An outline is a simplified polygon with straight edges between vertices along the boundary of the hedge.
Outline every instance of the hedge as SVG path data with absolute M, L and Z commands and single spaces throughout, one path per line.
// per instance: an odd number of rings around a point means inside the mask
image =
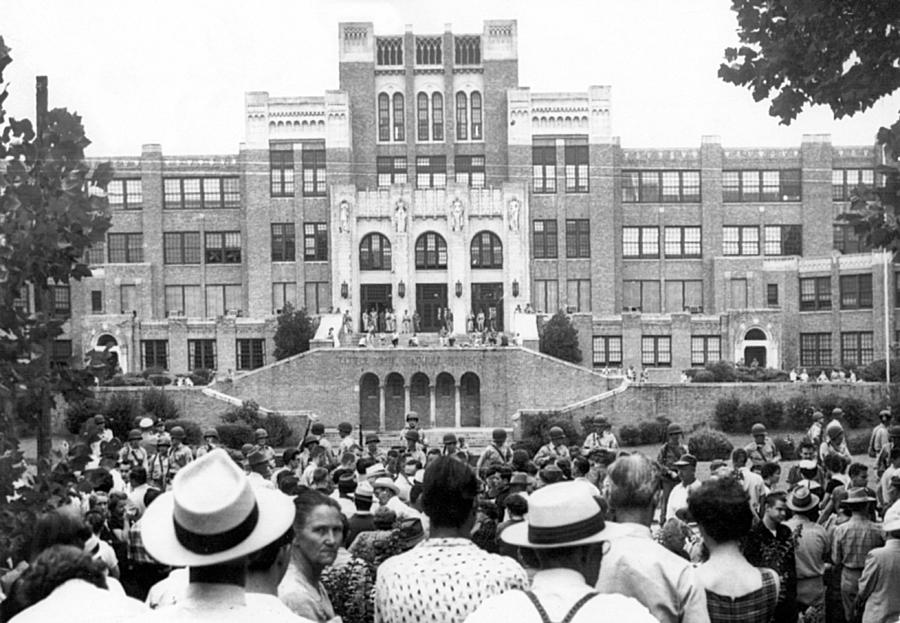
M 818 404 L 813 404 L 803 397 L 794 397 L 784 403 L 767 397 L 759 402 L 742 402 L 733 396 L 718 400 L 714 409 L 714 418 L 718 428 L 729 433 L 748 433 L 754 423 L 761 423 L 770 429 L 805 431 L 811 423 L 811 415 L 817 409 L 829 418 L 833 409 L 839 407 L 844 411 L 843 424 L 846 428 L 853 429 L 869 427 L 878 423 L 878 413 L 883 406 L 871 404 L 854 397 L 825 396 Z

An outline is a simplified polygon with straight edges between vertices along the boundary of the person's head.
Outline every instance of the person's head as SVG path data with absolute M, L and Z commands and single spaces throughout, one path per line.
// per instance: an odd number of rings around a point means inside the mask
M 509 495 L 505 498 L 504 505 L 510 517 L 515 519 L 523 517 L 528 511 L 528 503 L 526 497 L 518 493 Z
M 417 413 L 413 411 L 409 411 L 406 416 L 406 422 L 408 427 L 412 429 L 419 427 L 419 417 Z
M 399 489 L 395 482 L 389 477 L 384 476 L 375 479 L 372 485 L 375 497 L 378 499 L 379 503 L 383 506 L 389 502 L 391 498 L 395 496 L 399 493 Z
M 338 425 L 338 432 L 340 437 L 343 438 L 347 437 L 352 431 L 352 425 L 348 422 L 340 422 Z
M 263 428 L 257 428 L 254 433 L 254 436 L 256 440 L 256 444 L 261 447 L 265 447 L 268 446 L 268 435 L 267 431 Z
M 146 484 L 148 479 L 147 471 L 143 466 L 132 467 L 129 473 L 129 479 L 133 489 L 134 488 Z
M 340 476 L 337 483 L 338 493 L 340 497 L 349 497 L 355 491 L 357 484 L 355 476 L 351 473 L 345 473 Z
M 786 520 L 787 514 L 786 493 L 782 491 L 775 491 L 766 495 L 764 504 L 765 508 L 764 513 L 764 521 L 770 525 L 775 526 L 779 525 Z
M 507 438 L 507 431 L 502 428 L 495 428 L 492 432 L 492 442 L 498 446 L 502 445 L 506 442 Z
M 692 518 L 698 523 L 702 536 L 716 544 L 738 541 L 749 533 L 753 520 L 749 497 L 738 481 L 730 477 L 718 477 L 706 481 L 688 495 L 688 509 Z
M 771 487 L 779 481 L 781 474 L 781 468 L 778 463 L 770 462 L 765 462 L 760 469 L 760 474 L 767 486 Z
M 746 450 L 742 448 L 735 448 L 732 453 L 731 457 L 732 461 L 732 464 L 735 469 L 743 468 L 746 464 L 748 459 L 748 454 Z
M 891 448 L 890 455 L 890 459 L 893 467 L 900 467 L 900 445 L 895 445 Z
M 316 435 L 320 437 L 325 434 L 325 427 L 323 423 L 319 422 L 314 422 L 310 428 L 310 434 Z
M 216 445 L 219 441 L 219 437 L 217 429 L 213 427 L 208 427 L 202 430 L 202 434 L 204 441 L 208 445 Z
M 830 452 L 824 457 L 823 464 L 827 471 L 832 474 L 843 474 L 846 468 L 846 462 L 843 456 L 834 452 Z
M 798 453 L 800 461 L 813 461 L 816 457 L 816 449 L 813 443 L 807 439 L 805 439 L 798 445 Z
M 418 430 L 414 428 L 411 428 L 405 432 L 405 438 L 408 450 L 414 450 L 419 442 L 420 440 L 420 435 Z
M 169 452 L 172 445 L 172 441 L 171 436 L 167 433 L 161 433 L 157 438 L 157 452 L 164 455 Z
M 756 444 L 763 444 L 765 441 L 767 430 L 765 426 L 761 423 L 755 423 L 751 428 L 751 433 Z
M 380 444 L 380 438 L 375 434 L 370 434 L 365 436 L 365 443 L 367 450 L 371 453 L 377 452 L 378 447 L 379 442 Z
M 183 427 L 179 426 L 174 426 L 170 431 L 172 442 L 172 446 L 175 448 L 179 448 L 183 444 L 185 437 L 185 431 Z
M 373 503 L 374 495 L 371 485 L 367 482 L 362 482 L 357 485 L 354 492 L 353 499 L 357 511 L 366 512 L 370 510 Z
M 93 535 L 98 535 L 104 526 L 106 521 L 104 516 L 96 510 L 92 510 L 87 512 L 84 517 L 85 524 L 87 525 Z
M 441 449 L 433 447 L 426 452 L 426 467 L 439 457 L 441 456 Z
M 804 517 L 810 521 L 817 522 L 819 514 L 818 510 L 819 496 L 815 495 L 805 484 L 798 483 L 787 498 L 786 504 L 788 508 L 794 515 L 798 515 Z
M 667 427 L 667 443 L 672 446 L 680 445 L 683 438 L 683 429 L 678 423 L 670 423 Z
M 573 457 L 571 464 L 571 474 L 573 479 L 586 476 L 590 470 L 590 464 L 589 460 L 583 457 Z
M 294 522 L 294 530 L 293 555 L 298 556 L 316 574 L 334 562 L 342 542 L 343 526 L 340 507 L 336 501 L 318 491 L 307 489 L 298 494 L 294 499 L 296 514 Z
M 690 454 L 684 454 L 674 464 L 677 469 L 682 484 L 687 485 L 695 481 L 696 477 L 697 458 Z
M 443 436 L 443 445 L 445 454 L 455 454 L 458 449 L 458 440 L 457 436 L 452 433 L 448 433 Z
M 91 537 L 90 529 L 83 520 L 76 508 L 72 506 L 65 506 L 39 516 L 35 523 L 32 535 L 30 551 L 32 560 L 44 550 L 54 545 L 68 545 L 82 550 L 86 541 Z
M 647 511 L 654 507 L 660 483 L 660 478 L 658 470 L 652 461 L 642 454 L 635 453 L 630 455 L 618 458 L 607 470 L 607 477 L 610 483 L 609 503 L 615 511 L 635 510 Z
M 869 469 L 867 465 L 855 462 L 848 467 L 848 475 L 851 482 L 850 487 L 865 487 L 868 482 L 868 477 Z
M 890 440 L 894 443 L 900 443 L 900 425 L 895 425 L 890 427 L 889 427 L 888 431 Z
M 430 518 L 432 528 L 443 528 L 464 530 L 471 526 L 473 519 L 473 506 L 479 490 L 479 484 L 475 473 L 469 466 L 450 456 L 441 456 L 425 469 L 422 487 L 422 506 L 425 513 Z
M 292 471 L 299 468 L 301 460 L 299 451 L 295 448 L 287 448 L 282 455 L 283 466 Z
M 830 422 L 825 431 L 827 440 L 833 445 L 839 445 L 844 439 L 844 431 L 840 423 L 836 421 Z
M 16 589 L 16 601 L 21 610 L 29 607 L 44 599 L 58 587 L 69 580 L 81 580 L 103 589 L 107 589 L 106 575 L 104 563 L 94 560 L 90 554 L 75 546 L 69 545 L 57 544 L 49 547 L 40 553 L 30 564 L 21 577 Z
M 552 426 L 549 431 L 549 436 L 551 444 L 555 446 L 565 445 L 566 441 L 566 435 L 564 431 L 561 427 L 557 426 Z
M 891 409 L 882 409 L 879 414 L 879 418 L 882 424 L 886 426 L 888 425 L 892 418 Z
M 882 529 L 887 537 L 893 539 L 900 539 L 900 501 L 896 501 L 889 506 L 885 512 L 882 524 Z
M 140 447 L 142 439 L 142 435 L 140 429 L 131 429 L 128 434 L 128 443 L 131 448 L 136 449 Z
M 95 491 L 89 498 L 89 510 L 95 511 L 101 514 L 105 519 L 108 515 L 109 509 L 109 495 L 104 492 Z
M 403 471 L 404 475 L 408 477 L 412 477 L 417 471 L 423 467 L 418 459 L 413 458 L 409 458 L 404 461 L 403 467 Z
M 268 459 L 260 449 L 255 449 L 248 455 L 247 460 L 250 471 L 257 473 L 266 478 L 271 477 L 271 468 Z

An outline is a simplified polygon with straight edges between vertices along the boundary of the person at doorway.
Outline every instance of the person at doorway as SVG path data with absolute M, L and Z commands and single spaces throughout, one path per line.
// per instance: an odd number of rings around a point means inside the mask
M 478 312 L 476 317 L 476 321 L 477 331 L 480 333 L 484 333 L 485 329 L 485 315 L 483 309 Z
M 661 447 L 657 457 L 657 464 L 660 470 L 661 493 L 658 506 L 660 518 L 664 521 L 669 496 L 673 488 L 680 480 L 676 462 L 680 461 L 681 457 L 689 453 L 688 449 L 683 443 L 683 429 L 679 424 L 670 423 L 667 428 L 667 442 Z

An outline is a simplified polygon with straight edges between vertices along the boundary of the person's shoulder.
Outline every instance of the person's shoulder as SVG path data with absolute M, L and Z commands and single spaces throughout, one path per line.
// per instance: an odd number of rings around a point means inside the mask
M 610 594 L 598 593 L 585 604 L 586 607 L 600 608 L 605 612 L 614 613 L 617 623 L 654 623 L 658 621 L 644 605 L 634 598 L 619 594 Z

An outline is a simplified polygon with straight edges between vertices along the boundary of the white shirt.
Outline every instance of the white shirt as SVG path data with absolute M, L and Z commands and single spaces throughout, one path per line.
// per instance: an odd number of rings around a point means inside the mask
M 417 518 L 421 518 L 420 513 L 403 502 L 398 496 L 394 495 L 388 501 L 385 506 L 395 512 L 397 519 Z
M 593 590 L 578 572 L 568 569 L 550 569 L 536 572 L 530 589 L 538 599 L 551 621 L 561 621 L 578 601 Z M 656 623 L 657 619 L 652 616 L 648 609 L 632 598 L 620 594 L 598 594 L 581 606 L 571 623 L 585 623 L 595 621 L 613 620 L 617 623 Z M 495 623 L 499 621 L 514 621 L 518 623 L 541 623 L 542 619 L 534 604 L 523 591 L 514 590 L 489 598 L 474 612 L 468 616 L 465 623 Z
M 44 623 L 52 621 L 71 623 L 130 623 L 148 612 L 145 606 L 139 601 L 95 586 L 83 580 L 73 579 L 62 584 L 52 591 L 47 597 L 21 612 L 10 620 L 13 623 Z
M 702 483 L 697 479 L 686 487 L 680 482 L 674 486 L 668 499 L 665 516 L 666 521 L 671 518 L 676 516 L 676 512 L 680 509 L 687 508 L 687 499 L 690 492 L 698 488 Z
M 298 623 L 298 618 L 290 613 L 279 614 L 265 604 L 260 604 L 257 600 L 249 603 L 242 587 L 228 584 L 190 583 L 183 596 L 173 605 L 155 610 L 135 623 L 148 623 L 156 621 L 168 623 L 193 623 L 199 621 L 207 621 L 211 623 L 236 623 L 250 621 L 264 621 L 268 623 Z

